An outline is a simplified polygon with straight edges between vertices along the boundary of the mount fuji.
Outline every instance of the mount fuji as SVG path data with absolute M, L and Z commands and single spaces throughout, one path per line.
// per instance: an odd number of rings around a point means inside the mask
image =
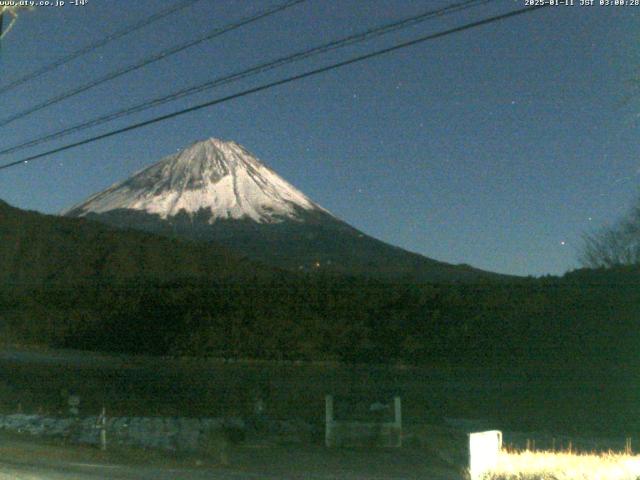
M 216 139 L 209 139 L 195 144 L 135 174 L 129 179 L 91 197 L 86 201 L 68 210 L 64 215 L 81 216 L 90 212 L 101 213 L 122 209 L 145 212 L 165 220 L 173 218 L 183 212 L 190 216 L 204 211 L 209 224 L 228 219 L 247 219 L 259 223 L 276 223 L 289 219 L 298 220 L 300 211 L 325 211 L 263 164 L 244 148 L 234 142 L 226 142 Z
M 462 265 L 453 265 L 433 260 L 374 239 L 337 218 L 283 179 L 238 143 L 213 139 L 197 142 L 173 155 L 169 156 L 63 212 L 67 216 L 84 217 L 122 228 L 143 230 L 157 234 L 218 243 L 240 254 L 282 268 L 299 271 L 318 271 L 406 281 L 467 281 L 501 276 Z

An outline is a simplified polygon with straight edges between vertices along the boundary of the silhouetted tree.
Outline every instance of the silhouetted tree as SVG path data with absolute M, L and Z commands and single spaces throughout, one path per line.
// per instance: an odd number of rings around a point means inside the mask
M 579 259 L 584 266 L 590 268 L 612 268 L 631 265 L 640 265 L 640 195 L 635 204 L 626 216 L 616 224 L 584 237 L 584 245 Z

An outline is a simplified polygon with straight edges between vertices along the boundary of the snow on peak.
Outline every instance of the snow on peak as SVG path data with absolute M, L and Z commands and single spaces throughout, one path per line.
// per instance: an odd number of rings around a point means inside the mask
M 82 216 L 91 212 L 100 213 L 118 209 L 127 209 L 145 211 L 165 219 L 183 211 L 191 215 L 204 209 L 211 211 L 210 224 L 217 219 L 235 219 L 248 218 L 260 223 L 276 223 L 286 218 L 297 219 L 300 210 L 324 210 L 262 163 L 243 147 L 235 142 L 212 138 L 192 144 L 182 151 L 167 157 L 135 174 L 130 178 L 94 195 L 84 202 L 62 213 Z

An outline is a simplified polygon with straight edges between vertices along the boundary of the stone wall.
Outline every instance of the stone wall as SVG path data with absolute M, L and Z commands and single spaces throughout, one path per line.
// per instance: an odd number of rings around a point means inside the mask
M 238 418 L 191 418 L 179 417 L 175 418 L 159 417 L 112 417 L 106 419 L 107 442 L 111 444 L 178 451 L 195 451 L 205 446 L 212 438 L 217 438 L 221 441 L 226 440 L 234 432 L 243 432 L 246 428 L 245 422 Z M 72 443 L 98 445 L 100 441 L 100 430 L 97 417 L 56 418 L 39 415 L 12 414 L 10 415 L 0 415 L 0 430 L 18 433 L 23 433 L 45 437 L 55 437 L 64 439 Z

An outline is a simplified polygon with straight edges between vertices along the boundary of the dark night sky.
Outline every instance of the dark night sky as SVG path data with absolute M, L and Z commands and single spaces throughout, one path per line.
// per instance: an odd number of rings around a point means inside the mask
M 637 194 L 640 177 L 640 144 L 637 137 L 639 104 L 628 84 L 640 69 L 640 7 L 552 7 L 415 46 L 362 63 L 260 93 L 0 172 L 0 197 L 17 207 L 55 213 L 196 140 L 212 137 L 238 141 L 303 192 L 341 218 L 379 239 L 440 260 L 513 274 L 558 274 L 575 267 L 582 234 L 621 217 Z M 454 0 L 309 0 L 303 4 L 139 70 L 0 129 L 0 147 L 6 147 L 134 103 L 402 17 L 447 4 Z M 182 42 L 280 1 L 202 0 L 194 6 L 107 46 L 0 97 L 0 119 L 178 42 Z M 0 85 L 96 40 L 118 28 L 165 8 L 170 2 L 157 0 L 90 0 L 86 6 L 44 7 L 23 15 L 3 42 L 0 64 Z M 392 35 L 194 96 L 31 150 L 0 157 L 0 164 L 98 133 L 388 45 L 523 6 L 525 1 L 503 0 L 453 16 L 437 19 Z

